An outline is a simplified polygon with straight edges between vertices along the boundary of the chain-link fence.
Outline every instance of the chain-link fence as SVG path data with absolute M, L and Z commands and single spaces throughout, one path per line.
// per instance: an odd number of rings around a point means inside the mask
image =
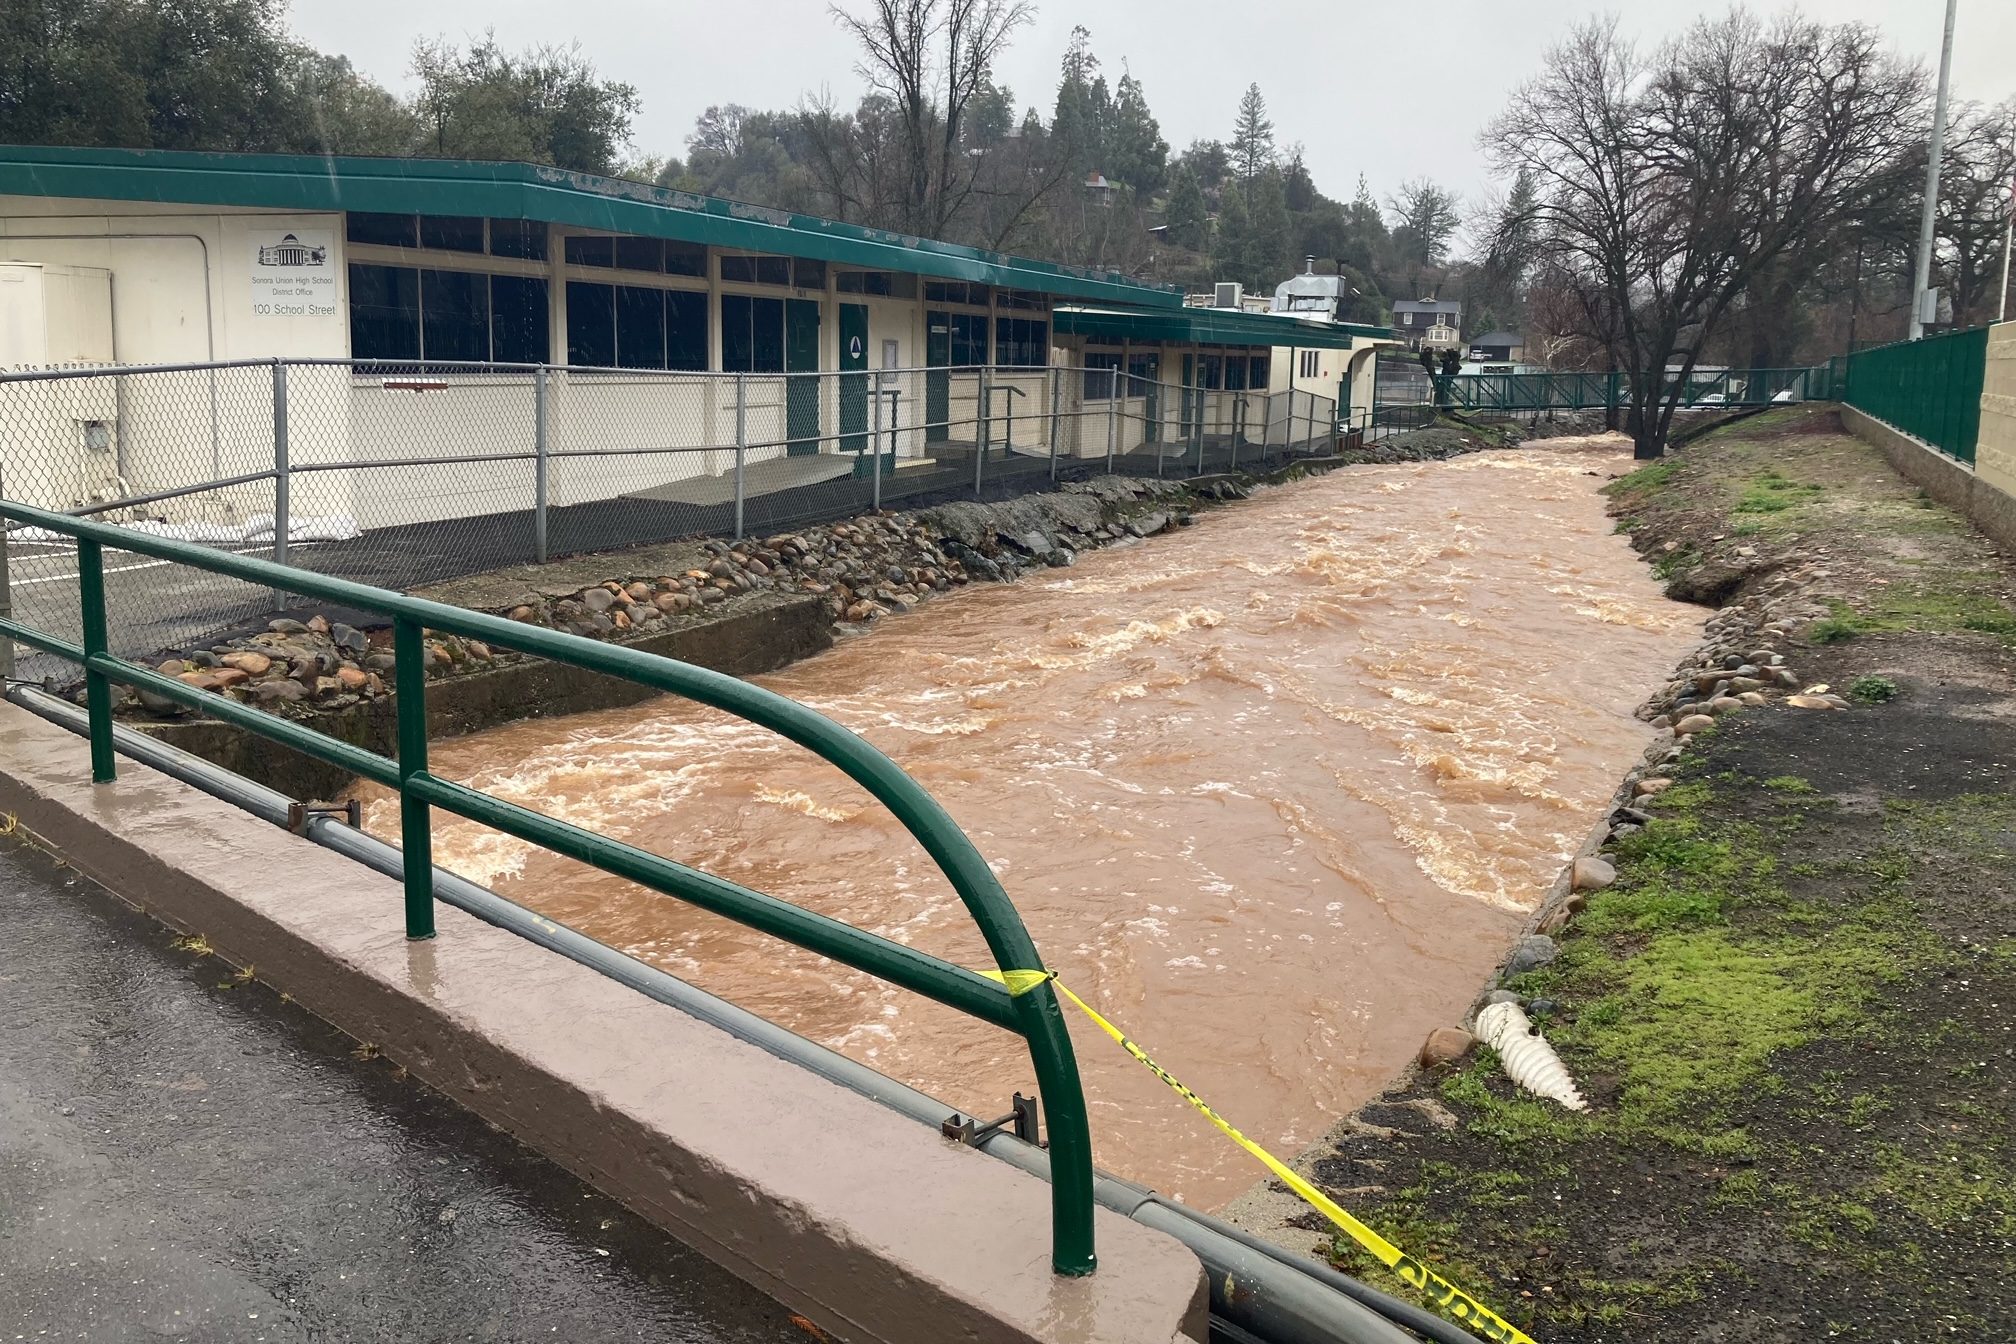
M 725 374 L 565 367 L 300 361 L 83 368 L 0 375 L 0 495 L 394 589 L 560 556 L 705 535 L 761 534 L 872 510 L 962 498 L 1000 498 L 1102 471 L 1176 477 L 1268 467 L 1336 446 L 1336 403 L 1315 393 L 1178 385 L 1114 368 L 994 367 Z M 267 618 L 286 596 L 129 556 L 107 558 L 114 652 L 139 657 Z M 67 540 L 16 527 L 7 534 L 5 592 L 19 618 L 71 640 L 78 638 L 75 550 Z

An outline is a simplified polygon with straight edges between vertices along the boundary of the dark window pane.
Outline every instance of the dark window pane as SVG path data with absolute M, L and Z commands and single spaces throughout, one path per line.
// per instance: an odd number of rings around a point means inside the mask
M 1270 357 L 1265 355 L 1251 357 L 1250 362 L 1249 387 L 1258 390 L 1266 390 L 1270 383 Z
M 421 295 L 423 319 L 423 356 L 430 361 L 488 362 L 489 317 L 487 276 L 468 272 L 428 270 L 421 272 Z
M 705 277 L 707 273 L 707 249 L 702 245 L 667 240 L 664 244 L 664 267 L 667 273 L 686 276 Z
M 547 225 L 542 221 L 532 221 L 494 218 L 489 221 L 490 250 L 493 255 L 544 261 L 547 255 Z
M 842 292 L 885 296 L 893 294 L 895 287 L 895 279 L 889 272 L 877 271 L 843 272 L 836 276 L 836 287 Z
M 1128 371 L 1130 378 L 1130 395 L 1139 396 L 1144 395 L 1146 385 L 1157 381 L 1159 370 L 1159 356 L 1152 354 L 1130 356 L 1128 363 Z
M 444 216 L 421 216 L 419 222 L 420 246 L 436 249 L 480 253 L 484 252 L 484 220 L 480 217 Z
M 954 368 L 987 364 L 987 318 L 977 314 L 955 314 L 950 314 L 951 364 Z
M 785 369 L 784 346 L 784 300 L 772 298 L 755 298 L 751 301 L 751 322 L 753 338 L 752 372 L 781 372 Z
M 348 268 L 352 358 L 363 360 L 418 360 L 420 353 L 419 277 L 417 269 L 352 263 Z
M 1085 400 L 1107 400 L 1112 398 L 1117 378 L 1117 372 L 1121 366 L 1121 356 L 1117 353 L 1089 352 L 1084 357 L 1083 396 Z
M 750 372 L 753 368 L 754 353 L 751 312 L 755 300 L 747 295 L 724 294 L 721 299 L 722 370 L 728 372 Z
M 824 289 L 826 284 L 826 265 L 823 261 L 803 259 L 797 259 L 792 262 L 793 283 L 797 288 L 810 289 Z
M 656 272 L 663 268 L 663 245 L 660 239 L 624 236 L 615 239 L 615 265 L 622 269 Z
M 724 281 L 784 286 L 790 284 L 790 259 L 776 256 L 731 256 L 723 256 L 721 277 Z
M 998 318 L 996 322 L 995 363 L 1002 365 L 1020 367 L 1042 367 L 1048 364 L 1048 322 L 1019 318 Z
M 491 277 L 491 325 L 492 359 L 499 363 L 548 363 L 550 346 L 547 282 L 543 279 L 500 275 Z
M 620 367 L 659 369 L 665 367 L 665 319 L 663 290 L 624 286 L 616 289 L 617 360 Z
M 564 239 L 564 259 L 568 264 L 597 267 L 614 267 L 613 239 L 606 236 L 570 237 Z
M 414 215 L 361 212 L 349 212 L 346 216 L 346 239 L 354 243 L 396 246 L 414 246 L 418 242 Z
M 1246 375 L 1248 362 L 1246 358 L 1234 356 L 1226 358 L 1224 387 L 1228 390 L 1246 390 Z
M 614 286 L 571 281 L 567 285 L 568 363 L 588 367 L 614 367 L 616 358 L 614 319 Z
M 704 292 L 672 290 L 665 292 L 667 355 L 666 368 L 700 371 L 708 368 L 707 316 L 709 296 Z

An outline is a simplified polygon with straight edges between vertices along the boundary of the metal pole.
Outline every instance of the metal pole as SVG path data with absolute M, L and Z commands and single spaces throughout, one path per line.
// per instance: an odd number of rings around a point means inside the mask
M 8 544 L 4 525 L 5 519 L 0 519 L 0 620 L 11 620 L 13 615 L 8 564 Z M 0 680 L 11 679 L 15 673 L 14 652 L 14 642 L 10 637 L 0 636 Z M 5 497 L 4 482 L 0 482 L 0 499 Z
M 1240 397 L 1234 404 L 1234 423 L 1230 446 L 1229 470 L 1237 472 L 1239 442 L 1244 430 L 1247 400 L 1243 392 Z
M 1053 368 L 1046 371 L 1050 389 L 1050 422 L 1048 434 L 1049 454 L 1049 477 L 1053 482 L 1057 479 L 1060 423 L 1061 397 L 1063 379 L 1061 371 Z
M 535 372 L 534 391 L 535 433 L 534 518 L 534 545 L 536 562 L 543 565 L 549 561 L 548 507 L 549 497 L 549 368 L 542 366 Z
M 1162 394 L 1165 386 L 1161 384 L 1157 378 L 1158 398 L 1157 434 L 1155 445 L 1155 472 L 1158 479 L 1163 476 L 1165 455 L 1162 434 L 1164 423 L 1160 411 L 1167 398 Z
M 871 452 L 871 508 L 878 513 L 881 509 L 882 409 L 884 389 L 877 385 L 873 393 Z
M 2005 214 L 2005 242 L 2000 284 L 1998 295 L 1997 322 L 2006 321 L 2008 292 L 2010 285 L 2012 241 L 2016 241 L 2016 134 L 2012 134 L 2012 165 L 2011 178 L 2006 187 L 2009 197 Z
M 1917 249 L 1909 338 L 1914 341 L 1923 338 L 1924 296 L 1929 286 L 1944 135 L 1957 0 L 1947 0 L 1934 122 L 1930 143 Z
M 1117 452 L 1118 415 L 1119 409 L 1119 370 L 1109 371 L 1108 392 L 1108 450 L 1106 468 L 1108 475 L 1113 474 Z
M 276 564 L 288 564 L 289 534 L 291 530 L 291 475 L 289 467 L 289 432 L 286 365 L 276 359 L 272 366 L 272 408 L 274 479 L 274 526 L 273 559 Z M 273 602 L 276 609 L 287 606 L 288 595 L 282 588 L 273 590 Z
M 983 366 L 979 372 L 978 379 L 979 404 L 976 430 L 974 488 L 976 500 L 981 497 L 985 461 L 989 445 L 991 405 L 991 369 Z
M 78 539 L 76 553 L 78 563 L 82 645 L 86 659 L 86 695 L 92 778 L 94 782 L 111 782 L 117 777 L 113 737 L 111 682 L 95 665 L 96 660 L 109 655 L 101 544 L 94 540 Z
M 426 653 L 421 626 L 404 617 L 394 617 L 394 670 L 398 768 L 400 773 L 401 836 L 406 933 L 410 940 L 430 939 L 435 936 L 432 877 L 431 816 L 429 804 L 410 790 L 414 778 L 427 774 L 428 738 L 425 698 Z
M 747 435 L 746 415 L 747 407 L 746 374 L 738 373 L 736 379 L 734 486 L 734 514 L 733 537 L 739 541 L 744 535 L 745 488 L 745 466 Z

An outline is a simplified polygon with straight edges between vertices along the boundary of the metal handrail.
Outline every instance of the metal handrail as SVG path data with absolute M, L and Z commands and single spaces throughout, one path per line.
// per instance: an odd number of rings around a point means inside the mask
M 1044 966 L 1026 928 L 986 861 L 944 809 L 896 764 L 862 738 L 799 703 L 726 675 L 647 653 L 275 564 L 2 500 L 0 516 L 75 538 L 83 637 L 77 645 L 0 616 L 0 635 L 83 666 L 93 780 L 107 783 L 116 777 L 111 684 L 122 683 L 186 705 L 397 791 L 400 799 L 407 936 L 418 940 L 435 936 L 431 811 L 439 808 L 701 907 L 1019 1034 L 1026 1040 L 1051 1129 L 1053 1270 L 1062 1275 L 1088 1275 L 1096 1264 L 1092 1225 L 1093 1176 L 1087 1111 L 1074 1054 L 1056 995 L 1047 982 L 1017 994 L 972 971 L 827 917 L 429 773 L 424 650 L 427 630 L 456 634 L 624 679 L 716 708 L 778 733 L 835 765 L 890 810 L 944 873 L 982 933 L 999 970 L 1035 970 Z M 390 617 L 394 631 L 397 756 L 391 759 L 112 656 L 107 651 L 102 549 L 106 546 Z

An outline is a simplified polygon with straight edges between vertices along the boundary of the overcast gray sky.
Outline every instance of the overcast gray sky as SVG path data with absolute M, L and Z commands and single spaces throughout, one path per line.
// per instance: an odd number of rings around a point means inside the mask
M 1041 0 L 1037 22 L 1020 34 L 997 72 L 1023 106 L 1052 107 L 1059 60 L 1074 22 L 1085 25 L 1110 80 L 1124 64 L 1138 77 L 1172 147 L 1229 136 L 1238 98 L 1250 81 L 1260 83 L 1282 146 L 1301 141 L 1318 186 L 1332 196 L 1348 197 L 1361 171 L 1382 201 L 1403 179 L 1426 174 L 1473 198 L 1488 186 L 1474 136 L 1550 45 L 1591 12 L 1616 12 L 1630 34 L 1657 40 L 1727 6 L 1688 0 L 1614 0 L 1608 5 L 1545 0 L 1362 0 Z M 634 132 L 637 152 L 680 155 L 696 115 L 715 102 L 776 109 L 825 84 L 848 103 L 859 90 L 854 51 L 820 0 L 575 0 L 295 0 L 293 27 L 315 47 L 344 54 L 379 81 L 405 89 L 411 44 L 423 34 L 465 38 L 492 27 L 506 48 L 577 40 L 603 74 L 635 84 L 644 104 Z M 1959 0 L 1953 81 L 1956 96 L 1994 103 L 2016 92 L 2016 1 Z M 1805 11 L 1834 21 L 1859 20 L 1879 26 L 1899 52 L 1937 66 L 1944 0 L 1810 0 Z

